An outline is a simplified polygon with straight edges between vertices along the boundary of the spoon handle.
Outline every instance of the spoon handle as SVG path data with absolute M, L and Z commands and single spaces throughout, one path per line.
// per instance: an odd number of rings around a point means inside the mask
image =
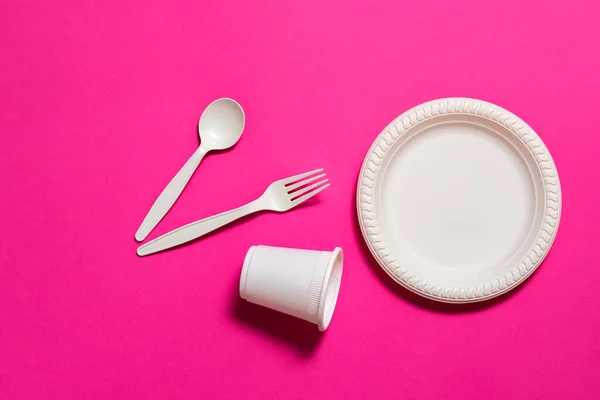
M 135 239 L 139 242 L 144 240 L 171 208 L 181 193 L 204 156 L 207 152 L 200 146 L 193 154 L 162 192 L 153 205 L 135 234 Z

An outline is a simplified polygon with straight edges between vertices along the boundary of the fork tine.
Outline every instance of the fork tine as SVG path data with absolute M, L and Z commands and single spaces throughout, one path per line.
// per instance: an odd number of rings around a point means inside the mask
M 288 191 L 288 193 L 300 187 L 305 185 L 318 179 L 326 176 L 326 174 L 324 173 L 314 176 L 315 177 L 310 177 L 299 182 L 292 184 L 291 185 L 286 187 Z
M 281 180 L 284 185 L 287 185 L 301 179 L 317 173 L 323 171 L 323 167 L 315 170 L 287 178 L 285 178 Z
M 321 186 L 315 190 L 304 195 L 291 201 L 294 207 L 295 206 L 309 199 L 325 189 L 331 185 L 328 183 L 325 185 Z
M 291 199 L 297 198 L 303 195 L 308 193 L 314 189 L 325 183 L 329 183 L 328 179 L 325 179 L 303 188 L 293 193 L 288 193 Z

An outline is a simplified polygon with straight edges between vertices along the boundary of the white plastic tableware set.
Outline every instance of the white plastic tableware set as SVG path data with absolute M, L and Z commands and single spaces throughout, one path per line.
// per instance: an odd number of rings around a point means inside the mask
M 248 251 L 243 266 L 240 282 L 240 296 L 246 300 L 316 323 L 322 332 L 328 327 L 333 314 L 341 281 L 343 255 L 341 247 L 329 252 L 258 246 L 252 246 Z M 199 238 L 244 216 L 261 211 L 287 212 L 330 186 L 322 168 L 272 182 L 260 197 L 243 206 L 180 227 L 140 246 L 137 251 L 138 256 L 145 256 L 172 248 Z M 136 241 L 143 241 L 172 207 L 205 155 L 212 150 L 224 150 L 236 144 L 244 129 L 245 115 L 240 105 L 232 99 L 222 98 L 211 103 L 205 110 L 200 118 L 198 128 L 201 142 L 199 147 L 158 197 L 135 234 Z
M 400 285 L 426 298 L 447 303 L 468 303 L 486 300 L 506 293 L 527 279 L 545 258 L 557 233 L 561 210 L 561 190 L 557 171 L 548 149 L 532 128 L 511 112 L 488 102 L 466 98 L 445 98 L 424 103 L 405 112 L 391 122 L 377 137 L 368 151 L 359 174 L 356 201 L 358 218 L 362 233 L 370 251 L 383 270 Z M 252 246 L 245 255 L 240 282 L 240 296 L 247 300 L 306 320 L 325 330 L 331 321 L 341 281 L 343 254 L 339 247 L 330 252 L 257 246 Z M 200 237 L 250 213 L 266 210 L 283 212 L 290 210 L 329 186 L 323 170 L 319 169 L 273 182 L 261 197 L 242 207 L 183 226 L 140 246 L 137 253 L 142 256 L 165 250 Z M 240 105 L 231 99 L 219 99 L 209 105 L 200 118 L 199 127 L 201 145 L 157 199 L 136 234 L 136 240 L 143 241 L 172 206 L 205 154 L 212 150 L 229 148 L 237 142 L 243 130 L 245 118 Z

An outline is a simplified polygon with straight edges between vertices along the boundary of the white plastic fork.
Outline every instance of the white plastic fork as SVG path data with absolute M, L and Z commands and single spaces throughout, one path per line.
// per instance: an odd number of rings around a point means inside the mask
M 330 185 L 322 168 L 273 182 L 259 198 L 241 207 L 185 225 L 161 236 L 141 246 L 137 250 L 138 256 L 143 256 L 166 250 L 198 238 L 211 232 L 244 216 L 261 211 L 267 211 L 286 212 L 319 193 Z

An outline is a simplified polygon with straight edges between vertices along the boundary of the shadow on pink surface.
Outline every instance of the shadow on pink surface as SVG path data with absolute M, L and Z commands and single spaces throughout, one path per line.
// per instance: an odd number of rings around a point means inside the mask
M 232 292 L 232 297 L 231 314 L 233 319 L 269 337 L 274 339 L 288 347 L 298 351 L 301 356 L 308 358 L 318 346 L 324 334 L 318 330 L 317 326 L 308 322 L 261 306 L 250 303 L 240 297 L 239 292 L 239 279 L 235 279 Z

